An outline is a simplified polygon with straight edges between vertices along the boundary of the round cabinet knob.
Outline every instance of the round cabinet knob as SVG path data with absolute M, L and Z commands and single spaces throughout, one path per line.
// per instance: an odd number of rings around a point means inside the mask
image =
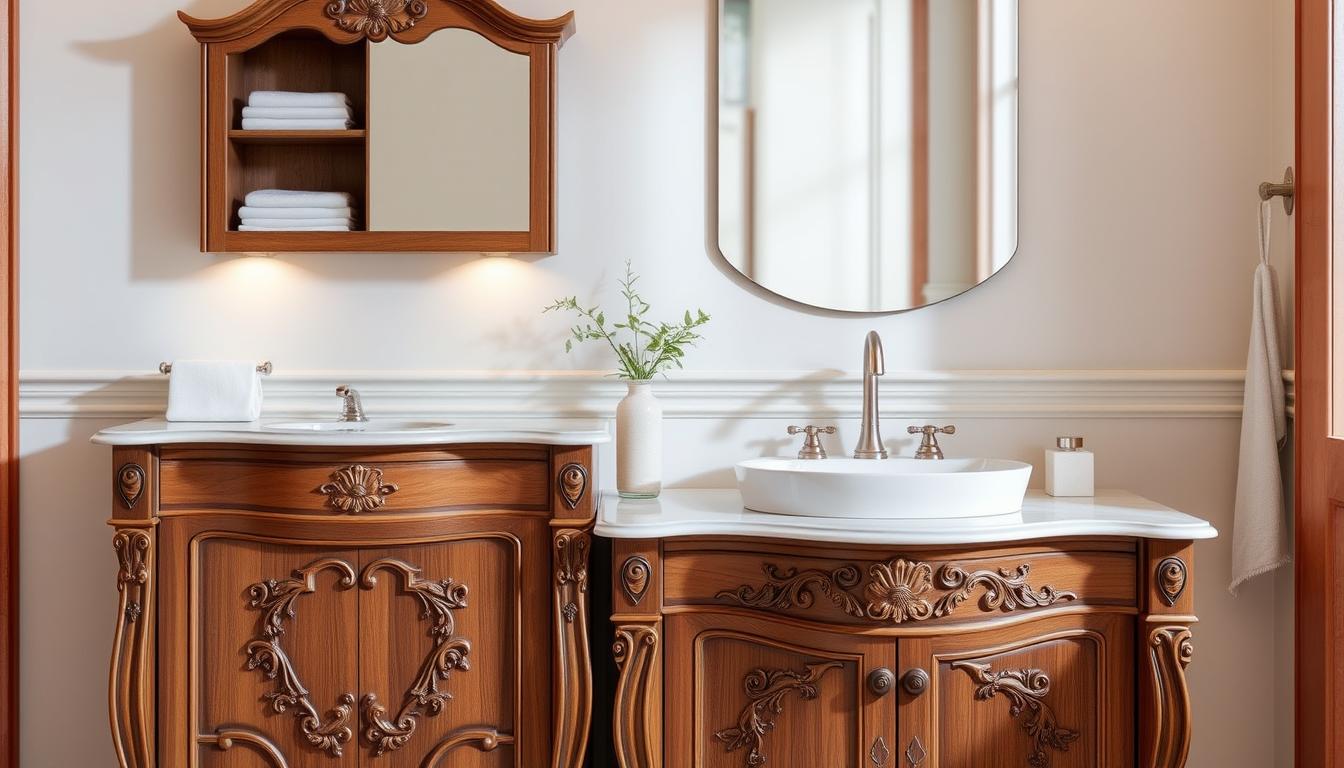
M 908 671 L 902 676 L 901 681 L 902 686 L 905 691 L 912 696 L 919 696 L 927 690 L 930 684 L 931 680 L 929 673 L 919 667 Z
M 884 696 L 891 691 L 896 681 L 895 675 L 890 669 L 884 668 L 879 668 L 869 673 L 867 680 L 867 684 L 870 691 L 874 696 L 879 697 Z

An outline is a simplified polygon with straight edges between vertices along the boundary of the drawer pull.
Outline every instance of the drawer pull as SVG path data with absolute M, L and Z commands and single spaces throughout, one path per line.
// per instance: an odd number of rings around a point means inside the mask
M 874 696 L 879 697 L 884 696 L 891 691 L 896 681 L 893 672 L 885 667 L 871 671 L 867 678 L 867 684 L 870 691 Z
M 318 492 L 327 495 L 330 505 L 346 513 L 359 514 L 377 509 L 385 505 L 386 497 L 398 491 L 399 487 L 394 483 L 384 483 L 382 469 L 366 467 L 361 465 L 354 465 L 336 471 L 331 476 L 331 481 L 319 487 Z
M 919 668 L 915 668 L 906 672 L 901 679 L 901 683 L 904 690 L 909 694 L 916 697 L 922 694 L 928 689 L 931 679 L 928 672 Z

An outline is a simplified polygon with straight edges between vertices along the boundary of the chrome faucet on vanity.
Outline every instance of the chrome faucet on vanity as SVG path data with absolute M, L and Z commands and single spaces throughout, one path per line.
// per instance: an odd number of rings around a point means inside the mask
M 864 348 L 863 401 L 862 421 L 860 428 L 860 438 L 853 455 L 857 459 L 888 459 L 888 453 L 883 444 L 880 432 L 880 422 L 877 377 L 885 374 L 884 353 L 880 337 L 876 331 L 870 331 L 867 335 Z
M 343 398 L 343 411 L 339 421 L 344 422 L 360 423 L 369 421 L 364 413 L 360 396 L 357 390 L 347 385 L 341 385 L 336 388 L 336 394 Z

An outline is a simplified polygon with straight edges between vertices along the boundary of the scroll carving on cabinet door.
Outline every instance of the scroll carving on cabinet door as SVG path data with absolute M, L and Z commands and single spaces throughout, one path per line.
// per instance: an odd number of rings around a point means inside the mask
M 952 663 L 951 668 L 964 670 L 979 684 L 975 691 L 976 700 L 988 701 L 1000 694 L 1010 702 L 1010 716 L 1019 719 L 1024 712 L 1028 713 L 1022 725 L 1033 741 L 1027 760 L 1031 768 L 1047 768 L 1050 764 L 1050 754 L 1046 750 L 1068 751 L 1070 744 L 1079 738 L 1080 733 L 1059 726 L 1054 711 L 1043 699 L 1050 693 L 1051 681 L 1046 673 L 1038 669 L 1009 670 L 994 672 L 989 664 L 962 661 Z
M 316 591 L 316 575 L 327 569 L 339 574 L 338 589 L 354 588 L 356 576 L 353 566 L 343 560 L 325 557 L 295 571 L 290 579 L 280 580 L 271 579 L 251 585 L 248 590 L 250 607 L 262 611 L 257 636 L 246 645 L 248 670 L 260 669 L 268 680 L 276 680 L 276 689 L 264 696 L 277 714 L 293 709 L 301 732 L 309 744 L 336 757 L 342 756 L 342 747 L 353 735 L 348 723 L 356 701 L 353 693 L 345 693 L 325 720 L 311 702 L 294 665 L 282 647 L 281 640 L 285 631 L 285 619 L 295 617 L 295 603 L 299 597 Z
M 435 645 L 422 664 L 417 676 L 403 697 L 403 705 L 394 718 L 388 718 L 386 706 L 371 692 L 364 695 L 362 705 L 365 723 L 364 736 L 373 745 L 375 757 L 399 749 L 411 739 L 421 716 L 440 714 L 452 696 L 446 684 L 454 671 L 469 671 L 470 642 L 455 636 L 454 610 L 467 607 L 468 587 L 449 578 L 435 581 L 421 578 L 421 570 L 401 560 L 385 558 L 367 564 L 360 575 L 360 587 L 368 591 L 377 586 L 377 571 L 387 570 L 400 576 L 402 592 L 415 597 L 421 604 L 423 617 L 432 621 L 429 631 Z
M 428 12 L 426 0 L 330 0 L 325 6 L 324 11 L 327 17 L 332 19 L 340 30 L 366 36 L 370 42 L 380 42 L 392 34 L 404 32 L 414 27 L 417 22 L 425 18 Z
M 895 624 L 946 617 L 954 613 L 979 588 L 985 589 L 979 603 L 981 611 L 1013 612 L 1020 609 L 1046 607 L 1061 601 L 1078 599 L 1076 594 L 1047 585 L 1037 589 L 1028 582 L 1031 565 L 1023 563 L 1016 569 L 966 571 L 957 564 L 944 564 L 935 572 L 929 563 L 896 560 L 870 565 L 866 584 L 858 566 L 850 564 L 833 570 L 781 568 L 767 562 L 761 566 L 768 580 L 760 586 L 742 585 L 735 590 L 721 590 L 715 597 L 745 606 L 781 610 L 811 608 L 818 592 L 851 617 Z M 862 599 L 853 591 L 863 583 Z
M 394 483 L 384 482 L 382 469 L 353 465 L 338 470 L 331 475 L 329 481 L 318 488 L 318 492 L 327 495 L 329 504 L 344 513 L 359 514 L 381 508 L 386 502 L 386 497 L 397 492 L 400 488 Z
M 782 669 L 772 670 L 757 668 L 748 673 L 743 683 L 749 700 L 740 715 L 737 726 L 717 731 L 715 737 L 725 744 L 726 751 L 731 753 L 744 748 L 749 749 L 745 765 L 749 767 L 765 765 L 768 757 L 763 752 L 765 736 L 776 727 L 772 716 L 782 714 L 785 698 L 790 694 L 795 694 L 803 701 L 815 699 L 818 694 L 817 682 L 829 671 L 844 666 L 840 661 L 805 665 L 802 671 Z
M 1146 673 L 1150 677 L 1145 687 L 1150 693 L 1151 721 L 1159 725 L 1146 748 L 1148 760 L 1143 764 L 1159 768 L 1180 768 L 1185 765 L 1190 745 L 1191 729 L 1191 706 L 1185 671 L 1194 656 L 1190 630 L 1183 626 L 1160 626 L 1150 631 L 1148 638 L 1148 661 Z

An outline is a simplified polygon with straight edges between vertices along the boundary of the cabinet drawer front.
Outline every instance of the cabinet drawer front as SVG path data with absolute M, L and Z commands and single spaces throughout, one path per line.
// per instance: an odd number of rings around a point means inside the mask
M 236 460 L 165 461 L 161 463 L 160 509 L 209 508 L 248 509 L 306 514 L 341 514 L 370 515 L 480 508 L 547 510 L 549 501 L 548 464 L 543 461 L 499 459 L 408 462 L 376 462 L 294 464 Z
M 854 552 L 825 557 L 800 554 L 797 548 L 737 543 L 735 551 L 671 544 L 666 547 L 663 574 L 665 608 L 672 610 L 697 606 L 733 606 L 826 623 L 909 629 L 921 626 L 966 623 L 997 617 L 1043 613 L 1081 606 L 1137 607 L 1137 582 L 1134 550 L 1104 545 L 1096 549 L 1010 548 L 964 555 L 946 552 Z

